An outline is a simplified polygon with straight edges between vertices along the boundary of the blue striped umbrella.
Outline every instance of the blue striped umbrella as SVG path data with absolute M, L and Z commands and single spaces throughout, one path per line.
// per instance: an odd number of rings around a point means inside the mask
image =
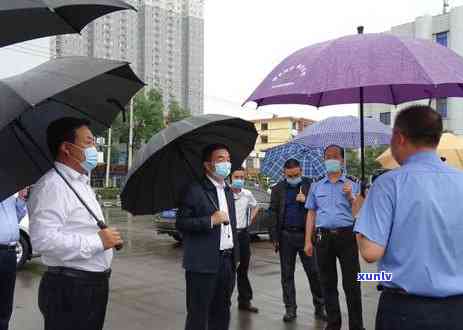
M 334 144 L 344 148 L 361 148 L 360 129 L 360 122 L 358 118 L 353 116 L 340 116 L 338 117 L 331 117 L 308 126 L 305 130 L 296 136 L 292 141 L 308 146 L 325 147 Z M 365 145 L 372 146 L 385 145 L 389 145 L 392 133 L 391 128 L 376 120 L 369 118 L 365 118 L 365 136 Z
M 304 145 L 297 143 L 289 143 L 282 145 L 265 150 L 265 156 L 261 165 L 261 173 L 276 181 L 281 181 L 284 177 L 284 163 L 289 159 L 293 158 L 297 160 L 301 163 L 301 167 L 303 171 L 303 175 L 309 177 L 317 177 L 325 175 L 325 169 L 323 161 L 323 151 L 321 148 L 304 146 Z

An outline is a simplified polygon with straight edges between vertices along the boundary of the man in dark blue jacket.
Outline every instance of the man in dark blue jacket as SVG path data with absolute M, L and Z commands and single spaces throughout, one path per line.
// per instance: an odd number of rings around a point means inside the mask
M 194 183 L 188 188 L 182 204 L 178 212 L 176 225 L 183 235 L 184 249 L 184 258 L 183 265 L 186 271 L 187 316 L 185 330 L 224 330 L 229 329 L 231 298 L 235 283 L 235 276 L 236 266 L 239 256 L 236 228 L 236 214 L 233 193 L 225 183 L 225 178 L 229 176 L 231 170 L 230 155 L 228 148 L 223 145 L 215 144 L 206 147 L 203 153 L 203 162 L 205 175 L 202 182 Z
M 294 275 L 297 255 L 298 254 L 309 282 L 315 309 L 315 318 L 321 320 L 327 319 L 324 308 L 324 303 L 318 270 L 317 263 L 314 257 L 309 257 L 304 253 L 305 231 L 305 219 L 307 212 L 304 207 L 304 203 L 309 192 L 312 180 L 308 178 L 302 177 L 302 170 L 299 162 L 294 159 L 289 159 L 284 166 L 285 179 L 272 188 L 270 205 L 272 221 L 275 225 L 272 229 L 271 234 L 273 243 L 275 247 L 275 251 L 280 253 L 281 273 L 281 280 L 283 292 L 283 298 L 286 310 L 283 320 L 286 322 L 293 322 L 297 316 L 296 292 Z

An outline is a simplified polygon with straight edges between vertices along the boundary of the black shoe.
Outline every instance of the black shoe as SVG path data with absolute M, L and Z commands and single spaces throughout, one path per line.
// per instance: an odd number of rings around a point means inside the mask
M 316 320 L 327 321 L 328 319 L 327 315 L 323 306 L 317 306 L 315 309 L 314 315 Z
M 287 311 L 285 315 L 283 317 L 283 321 L 289 323 L 289 322 L 293 322 L 297 317 L 296 311 Z
M 250 303 L 240 303 L 238 304 L 238 308 L 239 310 L 246 311 L 252 313 L 258 313 L 259 311 L 259 309 L 258 308 L 254 306 L 249 302 Z

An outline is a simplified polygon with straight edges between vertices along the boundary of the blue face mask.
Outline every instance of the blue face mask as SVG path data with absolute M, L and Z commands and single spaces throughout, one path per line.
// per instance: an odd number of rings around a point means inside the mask
M 231 171 L 231 163 L 229 162 L 221 162 L 215 164 L 215 170 L 214 174 L 218 177 L 223 178 L 225 178 L 229 176 Z
M 340 172 L 342 168 L 341 163 L 339 160 L 333 159 L 328 159 L 330 160 L 325 160 L 324 165 L 325 163 L 325 167 L 328 173 L 333 173 Z
M 234 179 L 232 182 L 231 187 L 237 189 L 242 189 L 244 186 L 244 180 L 240 179 Z
M 292 178 L 286 178 L 287 183 L 292 186 L 296 186 L 300 184 L 302 181 L 302 177 L 298 176 L 300 177 Z
M 98 160 L 98 152 L 96 148 L 94 147 L 89 147 L 84 149 L 85 160 L 81 162 L 80 166 L 88 172 L 90 172 L 97 166 Z

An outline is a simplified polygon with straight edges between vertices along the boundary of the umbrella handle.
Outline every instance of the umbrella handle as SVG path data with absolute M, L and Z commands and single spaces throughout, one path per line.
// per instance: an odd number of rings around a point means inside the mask
M 108 229 L 108 227 L 103 221 L 99 220 L 97 220 L 97 224 L 100 229 L 103 230 Z M 118 251 L 122 249 L 123 249 L 123 244 L 119 244 L 115 246 L 115 249 Z

